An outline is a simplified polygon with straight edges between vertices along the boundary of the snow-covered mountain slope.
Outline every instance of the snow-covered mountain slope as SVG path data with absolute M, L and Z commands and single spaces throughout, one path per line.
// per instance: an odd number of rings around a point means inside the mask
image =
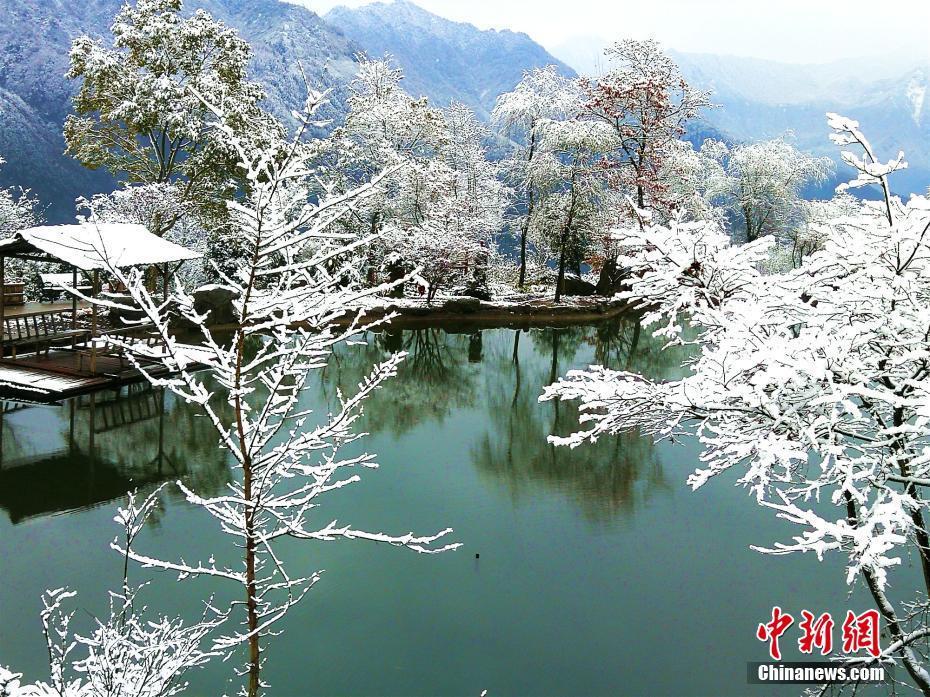
M 409 93 L 428 96 L 433 103 L 443 106 L 454 100 L 465 104 L 486 120 L 499 95 L 512 89 L 520 80 L 524 70 L 554 64 L 567 76 L 575 76 L 575 71 L 554 57 L 525 34 L 511 31 L 481 30 L 470 24 L 451 21 L 428 12 L 408 0 L 396 0 L 390 3 L 378 2 L 353 9 L 338 6 L 325 15 L 325 19 L 363 47 L 368 55 L 374 58 L 391 55 L 406 74 L 404 86 Z
M 314 84 L 333 88 L 333 116 L 338 116 L 344 87 L 355 73 L 356 56 L 363 51 L 373 56 L 392 53 L 407 75 L 406 88 L 441 104 L 453 99 L 467 104 L 486 118 L 498 95 L 514 87 L 525 69 L 559 62 L 526 35 L 507 31 L 481 31 L 470 25 L 447 21 L 403 0 L 390 6 L 376 5 L 356 11 L 333 10 L 327 23 L 306 7 L 274 0 L 185 0 L 185 11 L 202 8 L 238 30 L 253 46 L 252 74 L 266 87 L 269 107 L 284 120 L 304 102 L 305 88 L 301 70 Z M 81 4 L 67 0 L 0 0 L 0 155 L 8 161 L 0 171 L 0 186 L 20 185 L 32 189 L 48 206 L 47 217 L 55 222 L 74 217 L 73 199 L 113 187 L 112 179 L 103 172 L 89 172 L 63 154 L 62 126 L 75 87 L 65 79 L 71 39 L 83 33 L 106 39 L 110 23 L 122 0 L 84 0 Z M 570 67 L 560 64 L 566 74 L 574 74 Z

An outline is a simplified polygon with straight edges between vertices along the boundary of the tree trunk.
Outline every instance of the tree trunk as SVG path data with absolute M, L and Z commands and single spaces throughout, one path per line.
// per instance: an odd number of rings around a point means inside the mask
M 248 697 L 258 697 L 260 684 L 260 651 L 258 631 L 259 620 L 257 610 L 256 587 L 256 546 L 254 520 L 254 510 L 252 506 L 253 492 L 253 475 L 251 459 L 248 453 L 243 420 L 243 406 L 241 396 L 237 393 L 234 403 L 237 433 L 242 455 L 243 477 L 243 495 L 246 505 L 244 510 L 247 624 L 249 632 L 249 645 Z M 241 382 L 241 363 L 244 350 L 244 336 L 241 330 L 238 334 L 236 383 L 237 389 Z
M 556 286 L 555 302 L 560 302 L 563 291 L 565 274 L 566 254 L 566 247 L 570 239 L 577 197 L 576 186 L 576 178 L 577 174 L 573 171 L 571 182 L 571 200 L 565 224 L 562 231 L 560 242 L 560 254 L 558 274 Z
M 757 236 L 756 232 L 754 229 L 751 214 L 749 210 L 744 209 L 744 217 L 746 228 L 747 242 L 751 242 L 755 240 Z
M 469 363 L 481 363 L 483 355 L 483 336 L 480 330 L 469 336 L 468 355 L 468 359 Z
M 260 651 L 258 631 L 259 623 L 256 594 L 256 548 L 253 500 L 253 470 L 246 440 L 244 422 L 244 407 L 240 390 L 242 383 L 242 364 L 245 347 L 244 330 L 238 330 L 237 335 L 237 346 L 234 408 L 237 437 L 242 455 L 244 512 L 246 582 L 245 587 L 246 593 L 247 625 L 249 630 L 248 697 L 258 697 L 260 685 Z M 240 318 L 240 324 L 245 325 L 248 305 L 254 281 L 254 271 L 255 265 L 253 260 L 253 272 L 245 292 Z M 254 259 L 258 255 L 256 248 Z
M 521 291 L 524 289 L 526 273 L 526 251 L 528 231 L 535 203 L 535 192 L 531 182 L 527 188 L 527 208 L 526 217 L 521 227 L 520 254 L 520 266 L 518 286 Z M 536 132 L 535 126 L 531 129 L 530 144 L 527 162 L 528 164 L 532 162 L 535 154 L 536 146 Z
M 604 296 L 611 296 L 620 291 L 619 287 L 622 280 L 622 274 L 615 258 L 611 258 L 606 260 L 601 270 L 596 287 L 596 294 Z
M 920 505 L 921 497 L 916 485 L 909 483 L 905 486 L 906 491 L 919 505 L 911 511 L 910 515 L 915 527 L 915 537 L 920 554 L 921 565 L 926 590 L 930 594 L 930 541 Z M 899 436 L 892 442 L 892 450 L 897 453 L 899 461 L 899 473 L 904 477 L 910 476 L 909 464 L 910 460 L 906 446 Z M 907 421 L 903 407 L 896 407 L 893 412 L 893 423 L 896 429 L 902 429 Z
M 560 302 L 563 290 L 565 273 L 566 255 L 564 242 L 561 247 L 556 285 L 555 298 L 556 303 Z
M 642 327 L 641 320 L 638 316 L 635 320 L 633 335 L 631 340 L 627 363 L 631 366 L 640 340 Z
M 248 626 L 250 635 L 249 644 L 248 697 L 258 697 L 260 685 L 260 648 L 259 643 L 257 605 L 255 596 L 256 592 L 255 575 L 255 552 L 254 523 L 252 511 L 247 508 L 246 515 L 246 582 Z M 248 493 L 246 493 L 246 500 L 250 500 Z
M 868 588 L 884 621 L 889 634 L 893 641 L 904 641 L 905 633 L 888 598 L 880 587 L 871 569 L 864 568 L 861 572 Z M 927 678 L 927 674 L 917 662 L 909 645 L 903 643 L 898 653 L 906 670 L 923 695 L 930 697 L 930 682 Z M 849 492 L 845 491 L 843 495 L 846 503 L 847 513 L 847 520 L 852 528 L 858 527 L 858 515 L 855 502 Z
M 388 267 L 389 282 L 397 282 L 404 278 L 405 274 L 403 266 L 399 263 L 391 263 Z M 390 291 L 390 297 L 395 298 L 404 298 L 404 291 L 403 284 L 399 284 Z

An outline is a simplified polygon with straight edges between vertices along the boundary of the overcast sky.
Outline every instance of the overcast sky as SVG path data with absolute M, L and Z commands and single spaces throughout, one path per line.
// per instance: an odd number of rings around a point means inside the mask
M 671 49 L 748 56 L 791 62 L 827 62 L 843 58 L 894 53 L 923 58 L 930 62 L 930 2 L 909 0 L 697 0 L 558 0 L 413 0 L 425 9 L 451 19 L 470 22 L 481 28 L 506 28 L 523 31 L 551 50 L 570 42 L 576 47 L 585 40 L 600 44 L 619 37 L 655 38 Z M 371 0 L 291 0 L 302 3 L 322 14 L 335 5 L 359 6 Z

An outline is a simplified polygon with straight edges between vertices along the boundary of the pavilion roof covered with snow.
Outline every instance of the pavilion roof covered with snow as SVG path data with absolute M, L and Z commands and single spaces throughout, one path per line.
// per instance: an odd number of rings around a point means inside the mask
M 120 223 L 82 223 L 79 224 L 35 227 L 20 231 L 8 238 L 0 241 L 0 257 L 14 257 L 43 261 L 62 262 L 86 271 L 137 266 L 159 265 L 199 258 L 201 254 L 152 234 L 143 225 Z

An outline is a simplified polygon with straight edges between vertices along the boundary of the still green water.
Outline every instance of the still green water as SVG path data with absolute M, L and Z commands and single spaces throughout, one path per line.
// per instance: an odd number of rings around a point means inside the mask
M 695 441 L 656 445 L 634 434 L 571 450 L 548 445 L 548 433 L 568 433 L 578 426 L 577 410 L 571 403 L 537 402 L 543 387 L 568 370 L 597 362 L 658 377 L 676 377 L 683 354 L 665 351 L 630 319 L 587 327 L 454 333 L 433 329 L 371 335 L 365 344 L 342 347 L 304 399 L 320 413 L 332 406 L 340 388 L 350 393 L 375 361 L 399 349 L 410 353 L 399 375 L 368 402 L 362 426 L 370 435 L 352 448 L 377 453 L 380 469 L 364 473 L 362 483 L 331 495 L 319 512 L 320 525 L 333 519 L 369 530 L 428 533 L 450 526 L 463 549 L 435 557 L 359 542 L 285 544 L 281 553 L 293 573 L 327 570 L 310 595 L 279 625 L 284 634 L 267 642 L 265 677 L 273 695 L 480 695 L 655 695 L 800 694 L 800 687 L 753 687 L 746 683 L 746 662 L 766 660 L 766 647 L 755 639 L 756 625 L 769 618 L 774 603 L 798 616 L 803 609 L 841 613 L 869 608 L 865 593 L 845 587 L 841 559 L 765 557 L 748 547 L 786 538 L 791 529 L 764 511 L 729 476 L 692 493 L 683 483 L 698 461 Z M 47 659 L 39 621 L 42 589 L 68 585 L 79 592 L 78 608 L 103 613 L 107 589 L 119 585 L 122 559 L 107 546 L 118 530 L 111 518 L 125 490 L 182 478 L 203 494 L 219 492 L 230 473 L 208 422 L 194 408 L 153 390 L 138 388 L 120 395 L 102 394 L 51 407 L 4 405 L 0 475 L 0 661 L 32 679 L 47 679 Z M 167 558 L 234 557 L 235 552 L 210 518 L 167 489 L 158 515 L 137 544 L 140 551 Z M 204 596 L 239 591 L 157 574 L 143 597 L 152 609 L 194 617 Z M 231 663 L 217 662 L 191 675 L 191 695 L 233 694 L 239 686 Z M 791 631 L 781 643 L 786 660 L 800 660 Z

